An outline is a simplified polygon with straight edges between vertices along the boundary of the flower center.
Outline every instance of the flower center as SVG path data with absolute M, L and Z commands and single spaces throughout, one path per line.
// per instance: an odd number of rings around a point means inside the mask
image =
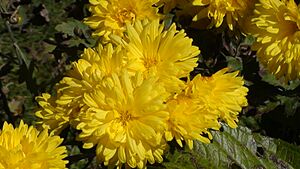
M 122 113 L 119 119 L 122 125 L 122 126 L 126 126 L 127 124 L 131 119 L 131 114 L 127 111 L 126 111 Z
M 158 60 L 157 59 L 152 57 L 149 57 L 144 60 L 144 65 L 146 69 L 148 69 L 152 67 L 153 66 L 157 65 L 158 64 Z
M 282 28 L 283 26 L 284 28 L 279 29 L 284 31 L 282 31 L 283 35 L 284 36 L 291 36 L 298 32 L 299 30 L 299 22 L 297 22 L 297 18 L 293 18 L 293 20 L 291 20 L 288 18 L 289 19 L 283 18 L 285 19 L 282 24 Z
M 135 14 L 130 10 L 124 8 L 117 11 L 119 12 L 116 13 L 116 17 L 119 21 L 119 22 L 123 24 L 127 22 L 131 22 L 135 20 Z

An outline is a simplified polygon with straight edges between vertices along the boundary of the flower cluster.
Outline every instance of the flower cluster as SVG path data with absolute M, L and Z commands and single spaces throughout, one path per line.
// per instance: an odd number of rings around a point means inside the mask
M 184 30 L 177 31 L 174 23 L 167 29 L 157 20 L 147 20 L 137 20 L 133 23 L 126 23 L 124 34 L 110 34 L 111 43 L 100 44 L 96 47 L 85 49 L 79 60 L 73 63 L 73 67 L 67 74 L 56 86 L 56 96 L 45 94 L 37 98 L 41 108 L 36 112 L 43 127 L 51 130 L 56 134 L 69 125 L 80 131 L 78 139 L 83 142 L 83 148 L 91 148 L 96 146 L 97 160 L 109 166 L 116 166 L 121 168 L 124 164 L 132 168 L 145 168 L 147 163 L 162 162 L 164 152 L 168 146 L 167 142 L 175 139 L 179 145 L 183 147 L 183 141 L 192 149 L 194 139 L 207 143 L 212 139 L 209 129 L 220 129 L 220 118 L 232 127 L 236 127 L 237 117 L 243 106 L 247 105 L 246 95 L 248 90 L 244 85 L 243 79 L 237 76 L 238 72 L 228 73 L 228 69 L 224 69 L 209 77 L 198 75 L 193 79 L 185 81 L 181 78 L 189 78 L 189 74 L 196 66 L 200 50 L 192 44 L 192 39 L 187 36 Z
M 58 146 L 62 143 L 62 139 L 57 136 L 49 136 L 47 130 L 40 132 L 36 129 L 31 126 L 26 125 L 23 121 L 21 121 L 18 128 L 14 128 L 12 125 L 5 122 L 3 126 L 2 130 L 0 130 L 0 168 L 3 169 L 65 169 L 66 167 L 67 161 L 62 159 L 67 156 L 66 152 L 66 148 L 63 146 Z
M 162 162 L 164 153 L 168 148 L 168 142 L 173 140 L 182 148 L 185 144 L 192 150 L 195 139 L 208 144 L 213 139 L 210 130 L 219 130 L 221 121 L 225 122 L 232 128 L 236 128 L 239 114 L 248 103 L 246 97 L 248 90 L 244 85 L 243 77 L 238 76 L 239 72 L 224 68 L 209 76 L 198 74 L 191 79 L 190 74 L 198 64 L 200 50 L 187 35 L 183 29 L 179 30 L 175 23 L 169 24 L 161 21 L 168 17 L 167 13 L 173 13 L 178 17 L 182 15 L 189 16 L 193 26 L 204 25 L 208 28 L 225 26 L 231 31 L 237 28 L 256 38 L 252 49 L 257 51 L 258 61 L 278 78 L 283 78 L 287 81 L 296 79 L 300 77 L 300 7 L 292 0 L 121 0 L 89 0 L 90 17 L 85 18 L 83 22 L 94 30 L 93 35 L 99 39 L 98 44 L 92 48 L 86 48 L 78 60 L 72 63 L 72 67 L 55 87 L 55 94 L 44 93 L 36 98 L 40 108 L 34 113 L 39 119 L 38 123 L 44 131 L 40 131 L 21 122 L 18 128 L 14 129 L 12 125 L 5 123 L 0 133 L 0 169 L 13 168 L 23 169 L 32 168 L 65 168 L 67 161 L 62 159 L 66 157 L 66 147 L 59 147 L 62 141 L 57 135 L 70 126 L 78 131 L 77 139 L 82 142 L 83 148 L 88 149 L 95 147 L 97 160 L 107 166 L 120 168 L 124 167 L 137 168 L 145 168 L 148 163 Z M 158 13 L 159 9 L 163 10 L 161 14 Z M 47 130 L 51 130 L 50 137 Z
M 257 0 L 142 0 L 126 0 L 122 1 L 112 0 L 90 0 L 90 5 L 89 10 L 92 14 L 92 16 L 85 18 L 84 22 L 94 30 L 93 35 L 102 37 L 109 42 L 111 33 L 122 37 L 127 23 L 132 24 L 136 21 L 146 19 L 151 20 L 155 20 L 159 18 L 163 18 L 164 16 L 158 13 L 159 7 L 163 6 L 163 13 L 166 14 L 177 8 L 176 16 L 187 15 L 192 16 L 194 25 L 205 25 L 210 28 L 215 27 L 220 27 L 224 20 L 232 31 L 234 26 L 243 24 L 246 17 L 253 11 L 254 5 Z M 207 18 L 212 22 L 208 25 L 198 22 L 204 22 Z M 243 29 L 241 25 L 240 29 Z
M 244 33 L 251 35 L 257 39 L 252 46 L 252 50 L 257 51 L 257 56 L 260 63 L 270 72 L 275 75 L 276 79 L 281 79 L 285 82 L 298 79 L 300 75 L 299 71 L 300 67 L 299 46 L 299 36 L 300 24 L 299 20 L 300 12 L 299 7 L 294 0 L 160 0 L 157 4 L 163 7 L 164 14 L 174 10 L 177 17 L 188 16 L 192 18 L 191 27 L 202 28 L 208 26 L 208 28 L 219 27 L 225 22 L 230 30 L 237 28 Z
M 79 60 L 73 63 L 73 67 L 67 74 L 56 86 L 56 94 L 52 96 L 46 93 L 36 98 L 40 106 L 35 115 L 42 120 L 38 122 L 43 128 L 51 130 L 54 134 L 58 134 L 65 128 L 70 126 L 80 131 L 78 139 L 83 142 L 83 148 L 91 148 L 96 146 L 97 160 L 108 166 L 116 166 L 120 168 L 124 165 L 134 168 L 145 168 L 147 163 L 162 162 L 164 152 L 168 146 L 167 142 L 174 139 L 181 146 L 185 143 L 192 149 L 194 140 L 209 143 L 212 136 L 209 131 L 211 129 L 218 130 L 220 126 L 220 120 L 227 122 L 232 128 L 237 127 L 237 117 L 242 108 L 247 105 L 246 97 L 248 90 L 244 85 L 243 79 L 237 76 L 238 72 L 229 73 L 227 68 L 221 70 L 209 77 L 198 75 L 190 81 L 189 73 L 196 67 L 200 50 L 192 44 L 193 40 L 187 36 L 184 30 L 177 30 L 175 24 L 167 27 L 158 20 L 161 16 L 157 12 L 159 7 L 163 5 L 165 11 L 170 12 L 171 8 L 197 2 L 186 0 L 179 1 L 137 0 L 118 1 L 114 0 L 90 0 L 90 9 L 92 16 L 85 19 L 85 23 L 95 30 L 94 35 L 102 37 L 102 43 L 93 48 L 85 49 Z M 236 7 L 230 12 L 240 11 L 243 4 L 227 4 Z M 221 14 L 212 20 L 219 26 Z M 237 15 L 232 13 L 226 17 L 232 17 Z

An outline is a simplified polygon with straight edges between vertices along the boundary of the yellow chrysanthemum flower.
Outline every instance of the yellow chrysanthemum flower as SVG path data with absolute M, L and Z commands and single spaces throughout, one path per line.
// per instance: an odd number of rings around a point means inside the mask
M 184 140 L 191 150 L 193 147 L 193 140 L 198 140 L 205 143 L 209 143 L 212 136 L 208 130 L 209 128 L 214 129 L 219 129 L 220 126 L 218 122 L 218 115 L 213 113 L 208 112 L 203 105 L 194 103 L 190 96 L 189 96 L 182 93 L 175 97 L 176 98 L 170 99 L 167 103 L 167 109 L 170 114 L 168 122 L 168 128 L 165 134 L 166 140 L 171 141 L 174 137 L 178 144 L 182 147 L 182 140 Z M 208 138 L 204 136 L 202 136 L 207 134 Z
M 70 124 L 74 127 L 77 123 L 78 119 L 77 118 L 81 108 L 86 104 L 83 101 L 83 96 L 87 93 L 92 92 L 97 85 L 104 79 L 109 76 L 113 73 L 118 73 L 125 64 L 127 58 L 123 58 L 126 54 L 126 52 L 121 50 L 121 47 L 113 47 L 110 43 L 104 46 L 100 45 L 93 49 L 89 48 L 85 49 L 81 57 L 78 61 L 73 63 L 73 69 L 69 71 L 67 76 L 62 79 L 57 86 L 57 97 L 52 97 L 48 94 L 44 94 L 36 99 L 41 107 L 36 113 L 36 116 L 42 119 L 39 123 L 45 128 L 52 130 L 55 134 L 59 134 L 64 128 Z
M 21 121 L 19 127 L 14 129 L 14 127 L 10 124 L 4 123 L 2 130 L 0 130 L 0 169 L 65 169 L 68 162 L 63 159 L 67 156 L 67 152 L 65 146 L 59 146 L 63 140 L 57 136 L 49 136 L 47 130 L 40 132 L 36 129 L 31 126 L 29 127 Z
M 248 90 L 247 88 L 243 86 L 244 82 L 242 77 L 237 77 L 238 71 L 231 73 L 226 73 L 229 69 L 225 68 L 212 75 L 211 77 L 205 77 L 198 74 L 193 80 L 189 82 L 187 90 L 187 95 L 197 104 L 205 106 L 208 112 L 213 113 L 217 113 L 221 119 L 225 120 L 228 125 L 233 128 L 237 127 L 238 118 L 237 117 L 239 113 L 242 109 L 242 107 L 247 106 L 247 101 L 246 97 Z
M 138 21 L 133 25 L 127 25 L 127 36 L 126 40 L 115 37 L 114 40 L 124 44 L 125 47 L 128 52 L 127 54 L 128 60 L 134 61 L 128 67 L 129 71 L 135 72 L 138 71 L 142 71 L 147 76 L 151 74 L 154 74 L 159 77 L 159 80 L 165 84 L 169 91 L 174 91 L 179 90 L 184 86 L 184 82 L 179 79 L 180 78 L 188 76 L 191 71 L 196 67 L 198 58 L 196 57 L 200 52 L 199 48 L 192 45 L 192 39 L 187 37 L 183 30 L 177 31 L 174 23 L 168 30 L 164 30 L 164 24 L 159 24 L 159 20 L 149 21 L 145 20 L 143 21 Z
M 252 10 L 254 6 L 254 4 L 256 0 L 194 0 L 193 3 L 194 6 L 205 6 L 205 8 L 199 11 L 199 13 L 193 17 L 193 21 L 197 21 L 209 17 L 207 18 L 211 19 L 211 23 L 209 27 L 220 27 L 225 17 L 228 27 L 232 30 L 236 23 L 244 20 L 246 16 L 250 15 L 249 14 Z
M 257 51 L 257 56 L 259 61 L 273 74 L 278 78 L 284 77 L 285 81 L 293 80 L 300 77 L 300 9 L 298 5 L 292 0 L 260 0 L 260 3 L 257 3 L 254 13 L 251 20 L 249 32 L 252 35 L 257 38 L 255 43 L 253 44 L 252 48 Z
M 157 8 L 152 6 L 159 0 L 100 0 L 89 0 L 91 5 L 89 9 L 92 14 L 92 17 L 85 18 L 84 22 L 96 31 L 92 35 L 103 36 L 107 40 L 109 40 L 109 36 L 111 33 L 117 35 L 122 36 L 125 29 L 126 23 L 132 24 L 137 20 L 150 19 L 150 20 L 159 18 L 158 12 Z
M 81 110 L 85 112 L 80 114 L 80 122 L 76 129 L 83 130 L 78 138 L 84 142 L 84 148 L 90 148 L 97 144 L 96 152 L 98 160 L 104 162 L 105 165 L 121 167 L 123 163 L 133 168 L 144 168 L 148 160 L 152 165 L 155 161 L 162 162 L 162 156 L 165 144 L 163 136 L 166 126 L 166 121 L 169 113 L 165 111 L 166 107 L 164 103 L 167 96 L 164 88 L 157 82 L 156 78 L 143 79 L 143 75 L 139 73 L 131 78 L 125 70 L 120 76 L 114 74 L 101 83 L 94 92 L 84 96 L 84 102 L 88 105 Z

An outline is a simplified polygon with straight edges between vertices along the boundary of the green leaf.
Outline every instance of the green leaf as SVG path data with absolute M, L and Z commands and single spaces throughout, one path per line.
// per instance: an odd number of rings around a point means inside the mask
M 241 59 L 240 59 L 233 57 L 229 56 L 225 56 L 226 58 L 227 63 L 228 61 L 227 67 L 229 67 L 232 71 L 241 70 L 243 69 L 243 67 Z
M 174 153 L 168 153 L 166 157 L 168 161 L 162 164 L 167 168 L 206 168 L 213 169 L 238 168 L 247 169 L 252 168 L 256 169 L 261 168 L 269 169 L 284 168 L 299 168 L 300 150 L 294 146 L 280 140 L 274 140 L 270 138 L 261 136 L 257 134 L 252 134 L 248 128 L 240 127 L 236 129 L 232 129 L 224 125 L 224 132 L 217 131 L 213 131 L 213 143 L 207 144 L 195 140 L 193 150 L 183 149 L 185 150 L 175 150 Z M 261 149 L 264 152 L 257 151 Z
M 74 30 L 76 26 L 74 22 L 66 22 L 62 23 L 56 26 L 55 29 L 60 32 L 61 32 L 70 36 L 75 36 L 74 31 Z
M 285 96 L 277 95 L 275 101 L 266 101 L 264 105 L 261 105 L 258 107 L 258 111 L 262 113 L 267 113 L 272 111 L 279 106 L 284 106 L 284 113 L 288 116 L 286 117 L 293 116 L 296 112 L 297 110 L 300 105 L 300 101 L 299 97 L 289 97 Z
M 85 40 L 77 38 L 75 39 L 71 39 L 63 42 L 62 44 L 65 44 L 69 46 L 70 47 L 74 47 L 75 46 L 77 47 L 81 44 L 85 44 L 83 45 L 88 46 L 85 41 Z
M 175 169 L 180 169 L 184 168 L 187 169 L 191 169 L 195 168 L 195 166 L 192 162 L 192 155 L 187 152 L 181 153 L 183 152 L 175 151 L 174 154 L 168 154 L 167 157 L 170 162 L 164 162 L 163 164 L 166 168 Z
M 8 6 L 9 4 L 9 0 L 1 0 L 0 3 L 0 13 L 6 13 L 7 11 Z
M 165 29 L 167 29 L 171 26 L 173 22 L 172 23 L 174 16 L 174 14 L 168 14 L 164 17 L 164 21 Z
M 89 29 L 88 26 L 87 26 L 81 22 L 77 20 L 70 20 L 66 22 L 64 22 L 58 25 L 54 28 L 58 31 L 73 37 L 75 36 L 75 29 L 76 31 L 80 31 L 85 35 L 83 36 L 88 36 L 85 34 L 88 29 Z
M 243 44 L 248 45 L 252 45 L 255 41 L 255 37 L 254 37 L 250 35 L 246 36 L 246 37 L 243 43 Z
M 264 81 L 274 86 L 280 86 L 287 90 L 293 90 L 300 85 L 300 80 L 298 80 L 290 81 L 289 84 L 287 84 L 282 80 L 284 79 L 276 79 L 276 77 L 272 74 L 266 71 L 265 71 L 261 73 L 262 79 Z
M 280 101 L 279 103 L 277 100 L 274 102 L 267 100 L 264 105 L 257 106 L 259 107 L 257 108 L 259 112 L 263 113 L 267 113 L 274 110 L 276 107 L 280 105 Z
M 282 106 L 283 104 L 284 106 L 284 111 L 285 109 L 284 113 L 288 116 L 292 116 L 296 113 L 297 109 L 300 105 L 299 101 L 300 101 L 298 97 L 292 97 L 280 96 L 280 95 L 276 97 L 280 100 Z
M 296 169 L 300 168 L 300 147 L 289 143 L 279 139 L 275 139 L 259 135 L 260 134 L 254 134 L 255 140 L 257 140 L 266 152 L 272 159 L 274 161 L 278 164 L 276 165 L 282 165 L 284 161 L 292 166 Z
M 68 21 L 60 24 L 55 27 L 56 30 L 70 36 L 70 38 L 69 39 L 61 43 L 66 45 L 69 47 L 77 47 L 82 44 L 86 47 L 94 47 L 96 43 L 96 39 L 92 38 L 89 32 L 90 30 L 88 26 L 81 22 L 77 20 L 72 19 Z

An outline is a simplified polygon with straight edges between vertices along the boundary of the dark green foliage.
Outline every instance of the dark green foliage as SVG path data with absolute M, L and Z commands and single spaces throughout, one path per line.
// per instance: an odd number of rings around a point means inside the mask
M 41 1 L 9 1 L 3 0 L 0 5 L 1 9 L 0 29 L 0 73 L 2 85 L 2 90 L 6 96 L 5 99 L 16 119 L 22 118 L 29 123 L 33 123 L 34 117 L 33 112 L 36 106 L 34 101 L 34 97 L 45 91 L 51 92 L 53 87 L 62 77 L 66 69 L 69 69 L 70 62 L 77 59 L 80 55 L 85 47 L 90 47 L 95 45 L 96 40 L 90 36 L 90 29 L 81 22 L 84 16 L 86 11 L 84 2 L 74 0 L 58 1 L 49 0 Z M 1 105 L 0 113 L 4 113 Z M 16 22 L 11 22 L 14 17 Z M 6 119 L 1 119 L 2 122 Z
M 196 141 L 193 150 L 186 149 L 182 150 L 175 150 L 174 152 L 170 152 L 166 157 L 169 162 L 164 162 L 163 165 L 170 169 L 181 168 L 205 168 L 214 169 L 228 168 L 257 169 L 261 168 L 270 169 L 286 169 L 299 168 L 300 150 L 296 145 L 289 144 L 284 141 L 263 136 L 259 134 L 254 134 L 248 129 L 244 127 L 240 127 L 236 129 L 232 129 L 225 125 L 223 125 L 223 132 L 216 131 L 212 131 L 214 138 L 211 144 L 207 144 Z

